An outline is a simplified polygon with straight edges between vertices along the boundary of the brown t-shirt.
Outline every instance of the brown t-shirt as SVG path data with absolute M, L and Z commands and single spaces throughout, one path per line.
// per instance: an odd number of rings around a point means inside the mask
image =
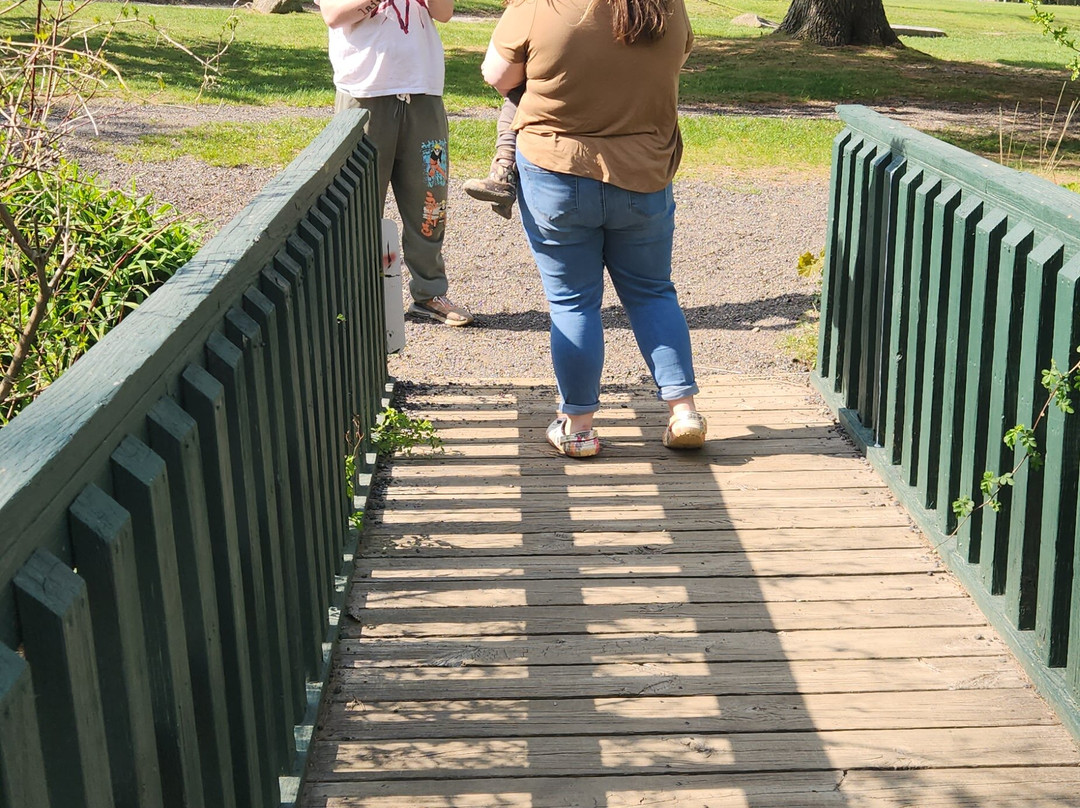
M 544 169 L 602 180 L 631 191 L 650 192 L 664 188 L 673 177 L 681 159 L 682 143 L 677 117 L 679 73 L 694 40 L 683 0 L 672 0 L 665 35 L 658 41 L 625 45 L 614 40 L 608 0 L 510 0 L 491 38 L 497 53 L 510 64 L 525 63 L 526 88 L 513 124 L 518 133 L 517 147 L 527 159 Z

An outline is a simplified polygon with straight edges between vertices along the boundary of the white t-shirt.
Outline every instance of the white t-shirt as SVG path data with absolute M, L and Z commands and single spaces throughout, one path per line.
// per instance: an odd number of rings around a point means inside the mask
M 443 47 L 434 23 L 423 0 L 383 0 L 370 17 L 359 23 L 338 28 L 329 28 L 329 54 L 336 88 L 349 95 L 360 98 L 402 94 L 443 95 L 445 69 Z

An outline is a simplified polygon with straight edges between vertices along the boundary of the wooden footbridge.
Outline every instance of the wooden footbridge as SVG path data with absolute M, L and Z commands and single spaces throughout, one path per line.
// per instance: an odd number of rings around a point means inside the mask
M 542 439 L 555 393 L 538 385 L 432 385 L 409 395 L 408 409 L 432 420 L 446 441 L 445 451 L 396 458 L 384 474 L 385 489 L 361 538 L 330 685 L 313 741 L 302 804 L 305 808 L 640 806 L 1073 806 L 1080 793 L 1080 752 L 987 622 L 874 471 L 838 429 L 815 391 L 799 385 L 727 377 L 706 381 L 699 403 L 712 425 L 710 439 L 702 452 L 675 454 L 659 446 L 664 410 L 644 388 L 610 395 L 598 421 L 605 452 L 593 461 L 567 461 Z
M 1080 418 L 1053 411 L 1035 428 L 1046 466 L 1021 470 L 996 510 L 958 525 L 950 504 L 963 494 L 978 497 L 981 471 L 1011 466 L 1000 437 L 1010 424 L 1032 424 L 1047 393 L 1038 386 L 1040 368 L 1072 366 L 1080 340 L 1080 206 L 1075 195 L 998 168 L 860 109 L 841 108 L 847 127 L 835 142 L 819 364 L 812 385 L 730 377 L 704 380 L 699 403 L 711 422 L 704 450 L 673 454 L 660 446 L 664 410 L 645 389 L 605 390 L 601 457 L 575 462 L 556 455 L 543 440 L 555 393 L 542 382 L 410 384 L 402 402 L 411 415 L 431 418 L 446 450 L 395 456 L 377 467 L 369 432 L 394 392 L 387 371 L 374 151 L 362 135 L 364 113 L 346 110 L 201 253 L 0 433 L 0 808 L 393 808 L 631 808 L 1077 808 L 1080 804 L 1080 542 Z M 366 509 L 364 530 L 349 528 L 355 507 Z

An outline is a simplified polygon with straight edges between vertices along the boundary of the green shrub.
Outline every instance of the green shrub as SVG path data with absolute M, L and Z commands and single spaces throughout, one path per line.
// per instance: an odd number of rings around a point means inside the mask
M 37 335 L 7 400 L 0 403 L 0 426 L 8 421 L 196 253 L 201 236 L 195 223 L 178 219 L 170 206 L 157 204 L 152 196 L 98 186 L 95 177 L 82 174 L 74 164 L 64 163 L 53 173 L 31 173 L 16 182 L 3 200 L 18 223 L 34 222 L 36 243 L 45 244 L 59 238 L 62 247 L 54 252 L 45 271 L 60 275 Z M 0 369 L 8 370 L 21 334 L 33 308 L 39 287 L 33 267 L 5 230 L 6 239 L 0 243 L 0 264 L 3 274 L 0 286 Z M 73 255 L 66 267 L 59 268 L 64 253 Z

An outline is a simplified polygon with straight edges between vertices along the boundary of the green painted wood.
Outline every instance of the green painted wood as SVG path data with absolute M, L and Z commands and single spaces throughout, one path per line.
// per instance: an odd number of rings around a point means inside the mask
M 164 805 L 153 718 L 153 709 L 146 642 L 143 632 L 142 608 L 130 515 L 97 486 L 89 485 L 69 508 L 71 537 L 74 560 L 88 591 L 114 794 L 118 804 L 154 808 Z
M 297 339 L 297 352 L 301 370 L 299 391 L 305 403 L 306 418 L 309 422 L 309 437 L 306 451 L 312 474 L 312 498 L 309 502 L 316 526 L 314 551 L 320 585 L 315 592 L 319 598 L 320 622 L 325 625 L 329 614 L 329 607 L 333 594 L 332 525 L 330 514 L 331 494 L 329 490 L 332 485 L 326 454 L 318 448 L 325 445 L 328 427 L 325 410 L 322 406 L 322 378 L 320 374 L 318 333 L 311 326 L 311 308 L 308 301 L 307 267 L 283 252 L 275 260 L 274 267 L 290 286 L 295 304 L 295 332 Z
M 49 797 L 46 785 L 46 772 L 30 670 L 25 660 L 6 646 L 0 646 L 0 808 L 23 808 L 27 806 L 47 806 Z
M 382 254 L 381 214 L 378 209 L 377 170 L 374 153 L 369 143 L 363 142 L 346 165 L 345 170 L 353 187 L 357 188 L 355 205 L 358 242 L 356 260 L 358 268 L 354 306 L 355 327 L 351 337 L 360 347 L 361 379 L 365 387 L 360 392 L 360 413 L 364 424 L 373 424 L 378 413 L 378 400 L 372 385 L 379 386 L 381 380 L 385 380 L 386 350 Z M 368 472 L 365 455 L 371 451 L 370 437 L 365 435 L 360 467 Z M 364 323 L 375 324 L 373 329 L 361 329 Z
M 1080 704 L 1080 597 L 1073 596 L 1071 603 L 1067 663 L 1064 673 L 1066 693 Z M 1080 593 L 1080 541 L 1074 545 L 1073 566 L 1073 593 Z M 1078 491 L 1077 501 L 1075 505 L 1076 511 L 1080 514 L 1080 491 Z M 1079 716 L 1076 723 L 1080 723 Z
M 1022 312 L 1025 307 L 1027 257 L 1034 246 L 1034 231 L 1029 224 L 1021 223 L 1011 227 L 1002 242 L 1002 257 L 999 267 L 996 324 L 986 443 L 987 451 L 985 469 L 1000 472 L 1011 468 L 1014 455 L 1002 442 L 1007 430 L 1017 423 L 1017 402 L 1020 376 L 1018 363 L 1022 330 Z M 1001 515 L 989 509 L 981 510 L 982 527 L 980 563 L 984 582 L 992 580 L 992 569 L 1002 563 L 1007 564 L 1005 597 L 1010 607 L 1011 620 L 1021 630 L 1034 628 L 1035 568 L 1036 554 L 1025 547 L 1023 539 L 1010 543 L 1009 534 L 1012 488 L 1006 487 L 999 498 L 1002 505 Z
M 833 347 L 832 365 L 835 369 L 833 377 L 836 391 L 846 404 L 848 395 L 846 369 L 848 365 L 846 354 L 851 348 L 845 330 L 849 321 L 850 297 L 850 265 L 856 252 L 853 242 L 858 229 L 854 218 L 856 209 L 854 196 L 856 192 L 855 163 L 856 154 L 865 143 L 860 139 L 849 143 L 841 158 L 840 179 L 841 230 L 838 243 L 840 247 L 836 260 L 835 287 L 833 291 L 835 303 L 832 316 L 834 337 L 831 342 Z
M 827 213 L 827 227 L 826 250 L 823 269 L 817 369 L 821 377 L 833 381 L 832 389 L 837 389 L 838 377 L 836 362 L 837 341 L 834 302 L 839 300 L 838 292 L 841 282 L 839 267 L 843 266 L 842 256 L 846 245 L 846 231 L 848 219 L 844 191 L 843 159 L 852 136 L 851 130 L 844 129 L 834 138 L 832 146 L 832 173 Z
M 316 266 L 316 253 L 299 234 L 288 239 L 285 247 L 290 258 L 303 269 L 303 281 L 309 331 L 309 347 L 312 365 L 312 390 L 315 406 L 318 441 L 311 449 L 319 459 L 323 484 L 317 493 L 321 495 L 320 505 L 326 530 L 322 551 L 326 561 L 327 574 L 332 581 L 340 567 L 338 548 L 342 545 L 341 533 L 343 529 L 341 497 L 343 466 L 343 453 L 333 450 L 343 432 L 337 428 L 331 403 L 333 392 L 332 376 L 326 365 L 329 339 L 319 276 Z M 317 233 L 306 224 L 307 237 L 317 239 Z M 281 265 L 282 269 L 287 271 L 288 267 Z
M 114 805 L 107 745 L 86 585 L 69 567 L 46 550 L 38 548 L 13 578 L 13 584 L 24 636 L 23 646 L 33 673 L 42 748 L 46 751 L 45 762 L 50 799 L 53 806 L 76 806 L 88 808 L 110 808 Z
M 957 495 L 966 495 L 977 503 L 982 500 L 978 485 L 983 472 L 987 467 L 987 439 L 995 342 L 999 327 L 995 317 L 1000 310 L 998 295 L 998 278 L 1002 255 L 1002 242 L 1007 230 L 1007 215 L 998 208 L 986 214 L 976 227 L 973 275 L 982 281 L 972 285 L 962 404 L 959 408 L 961 446 L 958 452 L 959 472 Z M 983 509 L 978 509 L 963 523 L 958 533 L 959 553 L 971 563 L 979 563 Z
M 238 307 L 227 312 L 225 322 L 226 336 L 245 356 L 243 379 L 246 388 L 245 425 L 250 432 L 251 460 L 245 468 L 254 493 L 259 543 L 251 552 L 261 556 L 262 587 L 268 642 L 267 650 L 272 690 L 271 741 L 284 771 L 291 770 L 293 750 L 292 727 L 295 723 L 294 701 L 290 693 L 291 672 L 290 647 L 285 609 L 280 526 L 275 489 L 271 433 L 273 428 L 268 397 L 264 355 L 265 341 L 255 322 Z
M 889 226 L 890 212 L 885 173 L 892 160 L 889 150 L 879 149 L 874 154 L 868 166 L 865 226 L 866 256 L 863 273 L 866 278 L 865 303 L 863 309 L 859 339 L 863 348 L 858 370 L 859 378 L 857 386 L 860 392 L 859 408 L 861 421 L 877 436 L 880 425 L 879 413 L 883 391 L 881 376 L 883 339 L 886 334 L 882 318 L 884 305 L 883 294 L 888 281 L 888 258 L 883 247 Z
M 166 462 L 186 636 L 206 805 L 233 808 L 237 806 L 230 741 L 229 713 L 226 706 L 223 661 L 206 494 L 197 424 L 171 397 L 164 397 L 148 412 L 147 421 L 150 448 Z
M 958 524 L 951 505 L 959 494 L 961 464 L 971 460 L 971 448 L 963 445 L 964 420 L 970 415 L 963 398 L 966 390 L 968 341 L 970 332 L 976 240 L 975 231 L 983 215 L 983 205 L 978 197 L 970 195 L 962 199 L 956 211 L 952 235 L 948 300 L 945 329 L 940 434 L 936 502 L 943 533 L 952 533 Z M 983 282 L 985 274 L 978 281 Z
M 327 420 L 330 425 L 325 442 L 320 447 L 326 454 L 332 480 L 342 481 L 330 490 L 329 523 L 332 527 L 331 538 L 332 571 L 336 572 L 341 566 L 340 556 L 344 541 L 344 528 L 348 513 L 348 505 L 342 495 L 344 466 L 344 442 L 342 438 L 349 426 L 342 402 L 343 396 L 340 369 L 336 354 L 332 328 L 335 314 L 332 308 L 328 310 L 332 303 L 328 280 L 328 269 L 336 259 L 330 234 L 331 227 L 328 219 L 316 210 L 312 210 L 309 220 L 299 224 L 298 233 L 312 252 L 314 269 L 308 276 L 314 283 L 313 292 L 308 301 L 317 303 L 315 324 L 320 337 L 320 352 L 325 370 L 323 391 Z
M 899 157 L 894 160 L 891 171 L 896 177 L 895 203 L 892 207 L 896 219 L 892 231 L 896 236 L 885 241 L 892 244 L 891 273 L 892 299 L 890 307 L 889 325 L 888 376 L 886 391 L 886 413 L 883 419 L 884 433 L 879 442 L 888 449 L 891 464 L 900 464 L 905 456 L 906 445 L 902 442 L 906 415 L 906 389 L 908 372 L 909 314 L 915 304 L 912 295 L 912 233 L 914 222 L 915 198 L 914 189 L 921 183 L 922 173 L 918 170 L 912 170 L 905 158 Z
M 274 401 L 274 458 L 282 540 L 282 560 L 291 655 L 298 663 L 293 675 L 303 674 L 293 681 L 300 700 L 294 707 L 302 715 L 306 705 L 306 679 L 316 677 L 320 670 L 321 654 L 313 656 L 313 649 L 319 648 L 323 633 L 314 604 L 313 587 L 317 587 L 309 548 L 314 539 L 313 521 L 308 506 L 311 488 L 304 462 L 305 456 L 300 440 L 304 434 L 297 401 L 298 371 L 288 310 L 279 311 L 275 304 L 259 290 L 251 289 L 245 295 L 243 305 L 266 338 L 268 392 Z
M 0 434 L 0 456 L 4 457 L 6 473 L 0 477 L 0 518 L 12 540 L 0 548 L 0 580 L 9 581 L 18 567 L 41 541 L 60 558 L 67 558 L 66 509 L 55 505 L 73 501 L 89 479 L 97 479 L 108 465 L 110 452 L 127 434 L 141 430 L 145 414 L 191 361 L 198 360 L 208 334 L 219 327 L 221 315 L 254 280 L 353 152 L 362 135 L 366 112 L 350 110 L 339 113 L 286 170 L 272 180 L 244 212 L 227 225 L 170 281 L 92 349 L 91 360 L 78 362 Z M 15 648 L 19 641 L 10 589 L 0 586 L 0 640 Z
M 361 414 L 363 424 L 374 424 L 381 409 L 379 392 L 386 380 L 386 349 L 381 219 L 381 213 L 378 208 L 377 167 L 375 149 L 365 139 L 345 166 L 352 172 L 359 197 L 357 212 L 360 243 L 357 307 L 358 325 L 371 324 L 375 327 L 362 330 L 353 337 L 362 348 L 363 378 L 366 387 L 361 393 Z M 358 470 L 364 473 L 369 472 L 374 464 L 374 450 L 370 436 L 371 429 L 366 429 L 359 454 Z
M 924 377 L 919 429 L 919 463 L 915 485 L 924 493 L 924 505 L 929 510 L 937 509 L 937 483 L 941 449 L 946 338 L 949 296 L 953 268 L 951 264 L 951 249 L 955 213 L 961 202 L 961 194 L 958 185 L 949 185 L 935 200 L 933 209 L 929 271 L 925 288 L 927 298 L 924 325 L 926 344 L 922 373 Z
M 909 449 L 902 461 L 905 483 L 914 486 L 917 482 L 920 463 L 921 430 L 922 426 L 925 376 L 923 371 L 926 359 L 928 338 L 926 328 L 928 287 L 930 283 L 933 216 L 935 202 L 941 191 L 941 184 L 938 178 L 924 172 L 921 183 L 915 188 L 915 208 L 912 229 L 911 307 L 908 311 L 907 377 L 905 383 L 905 418 L 902 442 Z
M 354 231 L 349 219 L 353 216 L 349 197 L 339 186 L 344 183 L 339 176 L 339 180 L 329 187 L 319 203 L 319 210 L 330 220 L 333 253 L 336 257 L 335 262 L 328 265 L 327 280 L 334 309 L 334 351 L 338 364 L 338 378 L 341 389 L 342 411 L 346 424 L 351 423 L 352 417 L 359 413 L 356 376 L 357 370 L 356 351 L 358 346 L 348 340 L 348 296 L 352 285 L 349 279 L 356 276 Z
M 1073 192 L 1030 174 L 1009 169 L 992 160 L 977 156 L 858 105 L 842 105 L 837 107 L 838 114 L 843 122 L 856 133 L 888 144 L 894 150 L 923 165 L 933 166 L 945 178 L 979 194 L 986 204 L 1003 210 L 1015 219 L 1041 223 L 1045 230 L 1057 234 L 1069 247 L 1070 251 L 1080 249 L 1080 201 Z
M 276 792 L 277 774 L 261 751 L 254 690 L 259 678 L 253 671 L 249 642 L 248 607 L 245 598 L 239 543 L 239 533 L 226 410 L 225 387 L 201 366 L 190 365 L 181 378 L 181 402 L 198 426 L 207 518 L 213 529 L 212 553 L 223 666 L 225 699 L 229 712 L 230 747 L 232 751 L 233 779 L 239 806 L 269 805 L 269 794 Z
M 1080 458 L 1080 428 L 1075 414 L 1067 415 L 1051 404 L 1046 417 L 1045 464 L 1042 473 L 1043 480 L 1038 589 L 1035 631 L 1035 646 L 1046 664 L 1052 667 L 1066 666 L 1068 658 L 1069 625 L 1073 595 L 1073 563 L 1077 528 L 1078 462 Z M 1059 271 L 1056 281 L 1054 323 L 1051 347 L 1053 359 L 1062 372 L 1077 362 L 1080 336 L 1080 254 Z
M 1041 385 L 1041 369 L 1049 367 L 1053 335 L 1052 317 L 1055 307 L 1056 276 L 1063 263 L 1063 245 L 1055 239 L 1045 239 L 1028 254 L 1025 283 L 1024 303 L 1018 371 L 1016 423 L 1032 426 L 1045 399 L 1045 391 Z M 1010 495 L 1008 539 L 1010 547 L 1009 553 L 1019 552 L 1028 557 L 1017 565 L 1034 571 L 1041 552 L 1039 548 L 1044 477 L 1042 473 L 1032 473 L 1030 466 L 1026 465 L 1018 471 Z M 992 594 L 1003 594 L 1006 588 L 1007 563 L 991 567 L 987 587 Z M 1046 446 L 1045 420 L 1034 431 L 1040 448 Z M 1018 447 L 1003 470 L 1009 469 L 1020 456 Z
M 851 242 L 847 266 L 847 294 L 842 332 L 843 357 L 840 364 L 843 376 L 843 393 L 845 405 L 857 411 L 864 395 L 859 382 L 865 376 L 859 372 L 868 348 L 862 339 L 864 322 L 867 317 L 869 280 L 872 273 L 869 266 L 869 233 L 873 225 L 867 221 L 869 212 L 868 208 L 870 165 L 876 153 L 875 145 L 865 141 L 853 155 L 852 174 L 852 209 L 854 217 L 850 234 Z
M 322 666 L 322 640 L 326 632 L 327 576 L 321 564 L 318 548 L 325 529 L 322 525 L 320 509 L 311 507 L 318 482 L 318 465 L 309 449 L 316 440 L 312 408 L 309 401 L 310 367 L 299 359 L 299 335 L 301 309 L 295 303 L 291 286 L 284 277 L 273 269 L 266 269 L 263 275 L 262 289 L 279 314 L 278 328 L 279 352 L 283 359 L 283 372 L 294 381 L 286 387 L 284 400 L 288 461 L 293 473 L 293 513 L 295 518 L 297 571 L 299 582 L 301 618 L 307 640 L 304 653 L 310 678 L 315 679 Z
M 878 316 L 878 331 L 874 338 L 877 344 L 875 355 L 875 387 L 873 427 L 874 440 L 877 445 L 885 445 L 890 421 L 895 406 L 896 364 L 899 341 L 898 317 L 893 314 L 896 277 L 896 252 L 893 247 L 899 212 L 899 183 L 903 176 L 906 162 L 898 156 L 883 151 L 882 156 L 884 163 L 881 173 L 882 193 L 882 229 L 876 254 L 881 268 L 881 280 L 878 295 L 880 310 Z
M 147 644 L 154 718 L 160 769 L 166 806 L 204 806 L 204 791 L 184 619 L 183 599 L 180 587 L 168 481 L 164 461 L 140 441 L 129 435 L 112 454 L 112 478 L 115 499 L 131 516 L 142 609 L 143 629 Z
M 280 772 L 278 752 L 283 729 L 279 725 L 279 716 L 274 699 L 276 692 L 272 672 L 276 662 L 272 656 L 260 530 L 255 489 L 257 478 L 252 472 L 255 462 L 248 414 L 251 410 L 248 399 L 246 356 L 222 334 L 214 333 L 208 340 L 206 346 L 206 369 L 223 387 L 232 481 L 238 532 L 237 543 L 248 622 L 240 639 L 247 641 L 252 670 L 260 753 L 276 777 Z
M 1069 728 L 1080 736 L 1080 599 L 1075 596 L 1080 555 L 1076 540 L 1080 496 L 1076 458 L 1080 453 L 1080 430 L 1066 418 L 1054 414 L 1036 433 L 1036 440 L 1059 458 L 1040 474 L 1021 472 L 1014 487 L 1002 490 L 1000 515 L 986 508 L 960 529 L 957 540 L 948 534 L 951 501 L 959 492 L 975 493 L 984 467 L 998 473 L 1009 470 L 1016 456 L 1000 442 L 1004 432 L 1018 422 L 1030 425 L 1047 393 L 1039 387 L 1039 371 L 1080 340 L 1072 276 L 1065 272 L 1060 291 L 1054 285 L 1058 270 L 1080 260 L 1080 200 L 1073 193 L 961 151 L 860 107 L 839 107 L 850 141 L 889 151 L 891 164 L 907 163 L 897 191 L 895 228 L 885 228 L 885 256 L 895 258 L 895 276 L 886 265 L 893 314 L 880 354 L 895 354 L 896 367 L 885 375 L 885 396 L 879 404 L 835 394 L 848 380 L 833 366 L 814 379 L 841 421 L 997 627 Z M 830 250 L 850 254 L 859 236 L 852 231 L 862 206 L 839 204 L 861 193 L 851 185 L 852 157 L 835 148 L 831 208 L 839 221 L 830 222 Z M 850 304 L 847 289 L 837 283 L 824 305 Z M 850 346 L 838 344 L 822 357 L 843 356 Z M 864 178 L 863 198 L 873 194 L 874 176 Z

